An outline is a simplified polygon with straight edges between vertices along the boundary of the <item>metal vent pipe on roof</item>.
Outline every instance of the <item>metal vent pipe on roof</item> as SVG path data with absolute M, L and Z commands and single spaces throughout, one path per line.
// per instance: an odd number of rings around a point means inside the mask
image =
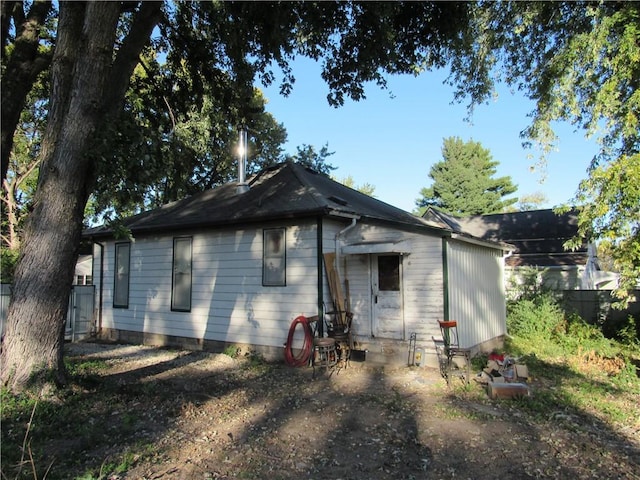
M 244 193 L 249 190 L 249 186 L 246 180 L 246 164 L 248 145 L 247 127 L 243 126 L 239 128 L 238 165 L 238 182 L 236 190 L 238 194 Z

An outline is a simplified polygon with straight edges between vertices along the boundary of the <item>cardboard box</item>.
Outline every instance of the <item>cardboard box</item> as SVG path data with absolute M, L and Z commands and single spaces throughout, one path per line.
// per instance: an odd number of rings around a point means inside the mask
M 528 397 L 530 394 L 527 385 L 520 383 L 497 383 L 493 382 L 488 384 L 488 394 L 491 399 L 506 398 L 517 398 Z
M 496 371 L 500 369 L 500 366 L 497 361 L 491 360 L 490 359 L 487 363 L 486 368 L 490 370 L 488 371 L 496 370 Z
M 515 365 L 516 377 L 519 379 L 528 379 L 529 377 L 528 369 L 526 365 L 518 364 Z

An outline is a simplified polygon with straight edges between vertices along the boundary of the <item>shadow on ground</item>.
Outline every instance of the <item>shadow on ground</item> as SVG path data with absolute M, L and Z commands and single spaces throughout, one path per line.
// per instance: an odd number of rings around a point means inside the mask
M 566 421 L 553 414 L 535 418 L 516 402 L 491 402 L 477 385 L 449 388 L 434 370 L 410 368 L 382 369 L 354 363 L 349 368 L 312 377 L 312 370 L 233 359 L 225 355 L 126 346 L 85 344 L 68 348 L 70 363 L 94 362 L 100 367 L 88 374 L 77 376 L 65 396 L 41 402 L 40 409 L 57 409 L 60 415 L 40 415 L 51 420 L 47 424 L 32 422 L 30 443 L 39 477 L 23 465 L 22 478 L 41 478 L 48 467 L 47 479 L 77 478 L 130 479 L 310 479 L 547 478 L 640 478 L 640 445 L 612 431 L 593 430 L 593 419 L 587 417 Z M 20 450 L 28 417 L 2 421 L 3 452 Z M 2 464 L 3 478 L 16 478 L 15 454 L 11 462 Z

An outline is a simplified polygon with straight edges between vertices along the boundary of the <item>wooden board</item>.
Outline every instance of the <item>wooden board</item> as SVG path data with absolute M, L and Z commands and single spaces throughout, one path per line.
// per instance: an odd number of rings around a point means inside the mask
M 341 282 L 335 265 L 336 257 L 336 253 L 326 253 L 322 256 L 324 257 L 325 268 L 329 285 L 331 297 L 335 308 L 339 313 L 341 318 L 340 320 L 344 326 L 346 323 L 346 317 L 347 307 L 342 289 Z

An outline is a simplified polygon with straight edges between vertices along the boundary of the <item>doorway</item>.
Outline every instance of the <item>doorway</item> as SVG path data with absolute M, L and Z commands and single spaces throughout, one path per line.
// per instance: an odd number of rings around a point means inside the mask
M 380 254 L 371 256 L 372 290 L 372 332 L 375 337 L 399 340 L 404 339 L 404 322 L 402 298 L 402 257 L 397 254 Z

